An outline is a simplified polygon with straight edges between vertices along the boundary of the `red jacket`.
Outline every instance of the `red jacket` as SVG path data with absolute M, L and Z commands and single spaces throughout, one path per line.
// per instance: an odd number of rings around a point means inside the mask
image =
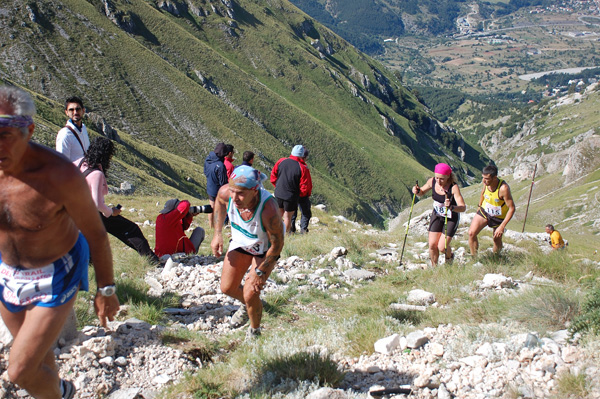
M 298 162 L 300 169 L 299 188 L 299 197 L 309 197 L 312 193 L 312 180 L 310 172 L 306 164 L 305 159 L 295 156 L 289 156 L 291 157 L 279 159 L 271 171 L 270 180 L 275 188 L 278 178 L 283 178 L 289 181 L 293 178 L 290 176 L 296 172 L 291 168 L 286 168 L 285 165 L 290 163 L 283 163 L 284 166 L 280 168 L 282 162 L 289 159 Z
M 229 179 L 232 173 L 235 168 L 231 161 L 226 157 L 225 157 L 223 162 L 225 167 L 227 171 L 227 178 Z
M 155 251 L 156 255 L 160 257 L 166 254 L 171 254 L 179 252 L 190 253 L 195 253 L 196 250 L 193 244 L 185 234 L 185 230 L 189 227 L 194 217 L 189 214 L 190 202 L 186 200 L 179 202 L 175 209 L 168 213 L 164 214 L 159 214 L 156 220 L 155 234 L 156 238 L 156 242 Z

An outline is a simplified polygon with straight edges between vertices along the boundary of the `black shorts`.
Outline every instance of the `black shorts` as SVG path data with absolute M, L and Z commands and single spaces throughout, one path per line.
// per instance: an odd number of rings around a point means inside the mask
M 297 197 L 289 200 L 279 199 L 281 198 L 276 198 L 278 205 L 279 209 L 283 208 L 285 212 L 294 212 L 297 210 L 298 206 L 298 202 L 299 198 Z
M 244 254 L 259 258 L 261 258 L 261 259 L 265 257 L 266 253 L 261 255 L 256 255 L 252 254 L 249 252 L 241 248 L 237 248 L 232 251 L 235 251 Z
M 479 207 L 477 214 L 482 217 L 486 219 L 487 223 L 487 226 L 492 228 L 494 229 L 498 227 L 505 220 L 500 218 L 491 216 L 484 211 L 483 208 Z
M 428 231 L 433 232 L 440 232 L 444 233 L 444 226 L 446 219 L 442 216 L 433 211 L 430 220 Z M 447 237 L 453 237 L 457 230 L 459 224 L 460 216 L 458 213 L 454 213 L 457 215 L 455 219 L 447 219 Z
M 215 197 L 208 195 L 209 201 L 215 202 L 216 198 L 217 197 Z

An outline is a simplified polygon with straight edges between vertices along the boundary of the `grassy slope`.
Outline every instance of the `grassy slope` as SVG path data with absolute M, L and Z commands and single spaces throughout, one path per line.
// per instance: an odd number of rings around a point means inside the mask
M 363 55 L 286 2 L 243 1 L 234 5 L 236 29 L 234 37 L 226 32 L 229 20 L 210 11 L 212 4 L 225 11 L 223 4 L 198 1 L 192 2 L 211 13 L 202 19 L 184 11 L 179 17 L 157 8 L 153 1 L 112 1 L 116 9 L 136 24 L 135 34 L 127 34 L 104 16 L 101 1 L 58 0 L 34 5 L 37 17 L 35 24 L 28 19 L 22 1 L 14 0 L 0 38 L 3 43 L 0 75 L 56 101 L 74 93 L 83 96 L 89 109 L 105 118 L 111 125 L 136 138 L 201 165 L 208 152 L 221 140 L 234 144 L 239 154 L 249 149 L 258 154 L 258 167 L 267 172 L 278 158 L 287 155 L 294 144 L 303 143 L 312 151 L 309 161 L 315 183 L 315 197 L 341 212 L 373 222 L 382 222 L 376 212 L 396 211 L 410 200 L 407 188 L 416 177 L 423 177 L 427 170 L 418 164 L 432 165 L 442 154 L 428 133 L 421 131 L 366 90 L 360 79 L 364 75 L 374 87 L 379 86 L 375 74 L 383 77 L 396 94 L 401 93 L 408 109 L 422 109 L 414 97 L 400 86 L 397 80 L 378 63 Z M 310 42 L 315 38 L 334 49 L 334 54 L 322 60 Z M 396 122 L 398 129 L 395 136 L 385 131 L 381 115 Z M 191 178 L 198 183 L 191 191 L 202 192 L 203 176 L 197 171 Z M 59 126 L 63 123 L 60 111 L 49 112 L 52 124 Z M 218 91 L 218 96 L 203 87 L 199 73 Z M 352 96 L 352 85 L 362 98 Z M 466 169 L 475 169 L 464 163 Z

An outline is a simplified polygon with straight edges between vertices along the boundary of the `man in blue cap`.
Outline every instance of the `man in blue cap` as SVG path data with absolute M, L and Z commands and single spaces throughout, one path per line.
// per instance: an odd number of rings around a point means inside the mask
M 236 168 L 231 175 L 228 185 L 221 187 L 216 198 L 214 207 L 215 225 L 211 247 L 215 256 L 221 256 L 223 252 L 223 244 L 222 229 L 227 215 L 231 224 L 231 240 L 224 261 L 220 287 L 223 293 L 242 302 L 242 305 L 232 318 L 231 323 L 232 327 L 238 327 L 250 320 L 249 336 L 254 337 L 260 335 L 260 325 L 263 308 L 260 295 L 270 274 L 275 267 L 284 244 L 284 229 L 275 199 L 262 186 L 261 181 L 267 179 L 265 175 L 249 166 L 243 165 Z M 248 269 L 252 269 L 248 274 L 243 285 L 242 280 Z

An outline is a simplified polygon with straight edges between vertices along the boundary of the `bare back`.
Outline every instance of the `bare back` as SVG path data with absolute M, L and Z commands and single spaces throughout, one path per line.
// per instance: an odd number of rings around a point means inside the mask
M 0 174 L 0 244 L 0 252 L 4 263 L 14 266 L 21 266 L 27 268 L 38 268 L 49 264 L 67 253 L 75 244 L 79 230 L 65 208 L 65 201 L 69 195 L 77 196 L 81 184 L 85 184 L 82 177 L 71 163 L 53 151 L 31 142 L 30 141 L 23 158 L 23 169 L 14 175 Z

